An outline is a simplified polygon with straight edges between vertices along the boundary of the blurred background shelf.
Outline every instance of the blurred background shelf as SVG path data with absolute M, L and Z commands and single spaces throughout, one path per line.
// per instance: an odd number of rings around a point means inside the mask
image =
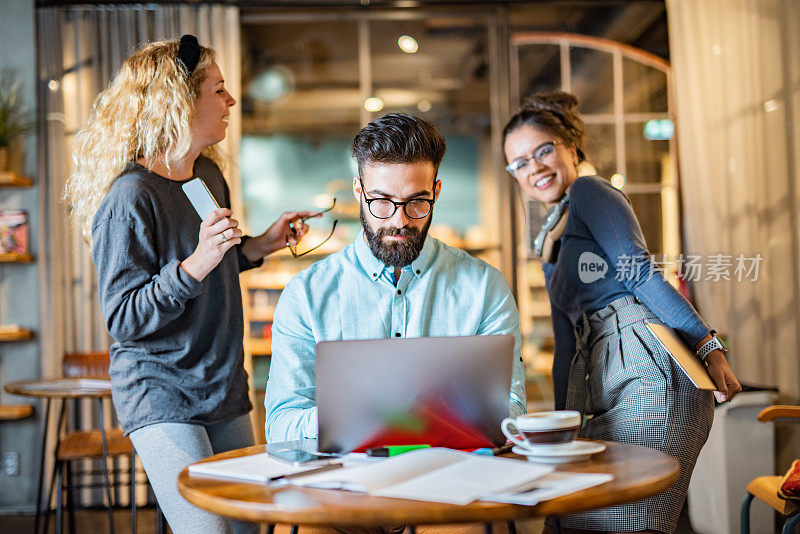
M 0 263 L 32 263 L 34 260 L 34 256 L 31 254 L 7 253 L 0 253 Z
M 30 330 L 21 328 L 17 329 L 4 328 L 5 325 L 0 325 L 0 342 L 7 342 L 22 341 L 34 338 L 33 337 L 33 332 Z
M 32 405 L 0 405 L 0 421 L 8 421 L 24 419 L 31 416 L 34 410 Z
M 9 171 L 0 171 L 0 187 L 29 187 L 33 185 L 33 180 L 15 172 Z

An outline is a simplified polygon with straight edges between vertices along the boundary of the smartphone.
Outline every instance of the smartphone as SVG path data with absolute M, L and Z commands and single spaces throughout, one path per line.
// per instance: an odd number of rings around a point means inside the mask
M 267 451 L 268 455 L 290 463 L 294 465 L 298 465 L 314 461 L 331 461 L 332 457 L 329 455 L 322 455 L 299 449 L 283 449 L 285 450 Z
M 218 203 L 204 182 L 199 178 L 195 178 L 181 185 L 186 195 L 202 220 L 204 220 L 216 209 L 220 207 Z

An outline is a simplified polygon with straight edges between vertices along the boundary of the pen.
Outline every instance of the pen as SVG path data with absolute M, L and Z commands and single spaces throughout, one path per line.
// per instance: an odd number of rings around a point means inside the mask
M 369 456 L 378 457 L 389 457 L 393 456 L 414 450 L 424 448 L 429 448 L 431 445 L 423 444 L 418 445 L 407 445 L 387 446 L 367 449 L 365 453 Z
M 297 472 L 281 475 L 270 477 L 267 480 L 268 483 L 283 480 L 300 477 L 305 475 L 321 473 L 321 472 L 338 469 L 344 467 L 340 461 L 335 463 L 332 463 L 319 467 Z
M 498 456 L 510 452 L 514 445 L 514 443 L 508 443 L 501 446 L 490 448 L 480 448 L 472 451 L 472 453 L 478 454 Z

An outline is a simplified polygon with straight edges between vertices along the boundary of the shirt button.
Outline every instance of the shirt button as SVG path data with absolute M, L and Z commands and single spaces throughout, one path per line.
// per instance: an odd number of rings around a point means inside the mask
M 377 276 L 377 273 L 373 273 L 372 275 L 373 277 Z
M 402 292 L 401 290 L 397 290 L 397 294 L 399 295 L 403 293 Z
M 395 337 L 401 337 L 401 333 L 397 332 L 396 334 L 395 332 Z
M 416 270 L 416 274 L 421 274 L 421 270 Z

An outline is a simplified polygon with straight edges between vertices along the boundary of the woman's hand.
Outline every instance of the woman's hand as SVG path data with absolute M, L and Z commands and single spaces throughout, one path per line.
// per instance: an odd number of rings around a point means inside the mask
M 199 244 L 193 253 L 181 263 L 181 267 L 196 280 L 201 281 L 219 264 L 228 250 L 241 242 L 242 231 L 238 227 L 240 223 L 231 217 L 232 211 L 225 208 L 220 208 L 213 211 L 201 224 L 199 234 Z
M 308 226 L 304 223 L 305 219 L 320 217 L 321 213 L 313 211 L 286 211 L 261 235 L 247 240 L 243 248 L 243 252 L 251 262 L 257 261 L 265 256 L 282 249 L 287 243 L 297 244 L 308 231 Z
M 707 365 L 708 371 L 716 386 L 715 396 L 719 402 L 724 402 L 731 399 L 742 390 L 741 386 L 729 365 L 728 364 L 724 354 L 721 350 L 714 350 L 706 356 L 705 361 Z

